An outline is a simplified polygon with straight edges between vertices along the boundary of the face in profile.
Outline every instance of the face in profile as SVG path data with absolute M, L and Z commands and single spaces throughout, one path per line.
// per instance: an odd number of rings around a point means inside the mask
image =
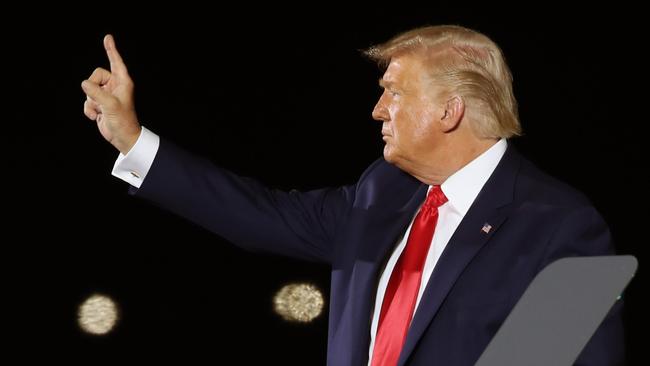
M 382 133 L 385 144 L 383 152 L 384 158 L 407 172 L 418 166 L 423 165 L 433 156 L 433 152 L 442 134 L 437 123 L 444 114 L 444 109 L 437 99 L 422 62 L 416 55 L 408 54 L 392 58 L 388 67 L 380 81 L 380 85 L 384 90 L 372 113 L 373 119 L 382 122 Z

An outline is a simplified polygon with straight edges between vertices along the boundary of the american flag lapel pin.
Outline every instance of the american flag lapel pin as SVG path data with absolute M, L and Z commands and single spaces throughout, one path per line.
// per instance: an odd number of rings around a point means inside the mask
M 482 228 L 481 231 L 487 234 L 491 231 L 492 227 L 490 224 L 486 223 L 485 223 Z

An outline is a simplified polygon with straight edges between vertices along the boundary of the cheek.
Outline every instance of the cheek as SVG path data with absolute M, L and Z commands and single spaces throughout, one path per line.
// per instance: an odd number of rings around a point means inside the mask
M 408 125 L 404 127 L 405 133 L 408 133 L 408 137 L 414 148 L 425 147 L 425 148 L 430 144 L 432 139 L 435 134 L 434 118 L 427 112 L 414 110 L 407 116 Z
M 424 138 L 432 133 L 433 128 L 431 123 L 425 119 L 418 115 L 419 118 L 415 118 L 412 120 L 413 124 L 412 132 L 415 137 L 420 138 Z
M 399 105 L 394 105 L 389 108 L 389 112 L 391 116 L 391 122 L 390 126 L 395 137 L 402 135 L 408 135 L 410 131 L 408 131 L 412 124 L 412 113 L 410 113 L 408 108 L 405 108 Z
M 397 118 L 399 118 L 401 108 L 397 105 L 398 104 L 392 103 L 387 106 L 388 113 L 390 118 L 390 120 L 394 122 Z
M 423 102 L 420 106 L 420 108 L 416 108 L 412 109 L 411 118 L 416 123 L 417 129 L 423 132 L 431 132 L 435 127 L 435 122 L 437 117 L 440 112 L 434 108 L 428 106 Z
M 410 143 L 416 143 L 428 140 L 434 129 L 433 120 L 434 122 L 434 113 L 430 110 L 418 108 L 414 106 L 403 105 L 398 103 L 393 103 L 388 108 L 391 120 L 390 127 L 395 138 L 408 141 Z
M 404 123 L 402 128 L 404 131 L 404 133 L 408 133 L 409 137 L 415 141 L 423 139 L 427 135 L 431 125 L 427 121 L 426 116 L 419 112 L 412 110 L 405 114 L 403 119 L 405 123 Z

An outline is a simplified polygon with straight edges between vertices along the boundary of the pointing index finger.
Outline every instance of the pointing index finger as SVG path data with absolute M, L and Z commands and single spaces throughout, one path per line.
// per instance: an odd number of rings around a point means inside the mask
M 104 37 L 104 45 L 110 64 L 111 72 L 116 75 L 123 76 L 128 76 L 127 68 L 122 59 L 115 45 L 114 39 L 112 35 L 109 34 Z

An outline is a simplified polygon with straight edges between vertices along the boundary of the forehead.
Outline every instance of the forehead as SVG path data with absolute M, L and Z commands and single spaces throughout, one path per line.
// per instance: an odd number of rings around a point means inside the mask
M 411 86 L 419 83 L 425 75 L 424 71 L 424 66 L 420 58 L 411 54 L 406 54 L 404 55 L 396 56 L 392 58 L 382 78 L 383 82 L 393 83 L 404 87 Z

